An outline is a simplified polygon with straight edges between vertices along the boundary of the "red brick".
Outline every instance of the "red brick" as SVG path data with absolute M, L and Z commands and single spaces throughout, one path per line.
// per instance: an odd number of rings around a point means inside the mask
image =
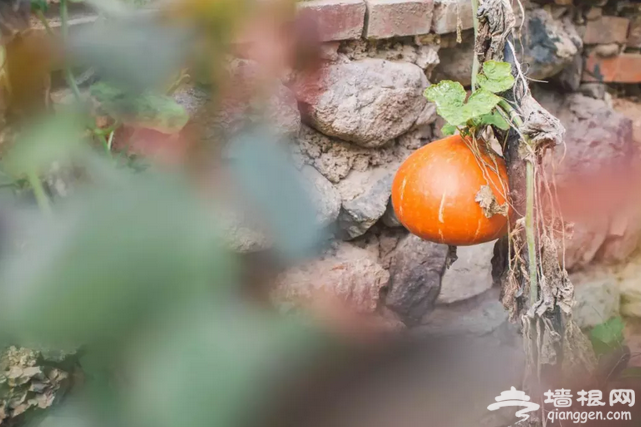
M 641 54 L 624 53 L 614 57 L 608 58 L 603 58 L 593 53 L 588 57 L 583 75 L 583 81 L 592 82 L 596 81 L 603 82 L 636 83 L 641 82 Z
M 440 34 L 453 33 L 457 31 L 457 23 L 459 17 L 462 31 L 473 27 L 473 16 L 471 4 L 470 0 L 434 0 L 434 7 L 432 29 L 435 33 Z
M 365 19 L 366 7 L 364 0 L 311 0 L 297 3 L 299 13 L 307 15 L 316 22 L 321 41 L 333 41 L 357 39 L 362 36 Z
M 584 44 L 598 44 L 623 43 L 626 41 L 628 32 L 629 20 L 626 18 L 611 16 L 603 16 L 598 19 L 587 22 L 586 30 L 583 38 Z
M 373 38 L 378 39 L 405 36 L 426 34 L 430 32 L 433 8 L 433 0 L 366 0 L 368 13 L 365 34 L 366 38 Z

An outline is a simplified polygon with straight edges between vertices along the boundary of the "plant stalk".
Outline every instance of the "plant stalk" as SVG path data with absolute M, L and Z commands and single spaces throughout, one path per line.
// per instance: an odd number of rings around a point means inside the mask
M 471 81 L 471 89 L 472 93 L 476 91 L 477 76 L 479 69 L 479 61 L 475 51 L 474 51 L 473 55 L 473 59 Z M 470 0 L 472 9 L 473 20 L 474 38 L 475 44 L 478 34 L 478 27 L 479 25 L 477 16 L 478 6 L 478 0 Z
M 33 190 L 36 201 L 39 207 L 44 214 L 48 216 L 52 215 L 52 210 L 50 201 L 38 176 L 36 172 L 31 172 L 27 174 L 27 179 Z
M 536 250 L 535 228 L 534 221 L 534 194 L 535 188 L 534 165 L 532 160 L 526 160 L 526 214 L 525 218 L 526 238 L 528 254 L 528 268 L 530 280 L 530 306 L 532 307 L 537 303 L 538 299 L 537 261 Z
M 67 0 L 60 0 L 60 9 L 61 29 L 61 33 L 63 44 L 63 46 L 67 46 L 68 38 L 68 9 Z M 65 79 L 68 85 L 71 89 L 73 93 L 75 98 L 79 101 L 81 100 L 81 94 L 74 77 L 70 65 L 65 61 L 64 70 Z
M 538 291 L 537 260 L 534 213 L 534 196 L 535 188 L 534 165 L 532 158 L 526 161 L 526 201 L 525 218 L 526 240 L 528 255 L 528 269 L 530 285 L 530 305 L 533 306 L 537 303 L 539 298 Z M 502 99 L 496 107 L 502 109 L 516 127 L 522 127 L 522 121 L 520 117 L 512 107 L 506 100 Z M 525 144 L 531 145 L 528 138 L 524 137 Z

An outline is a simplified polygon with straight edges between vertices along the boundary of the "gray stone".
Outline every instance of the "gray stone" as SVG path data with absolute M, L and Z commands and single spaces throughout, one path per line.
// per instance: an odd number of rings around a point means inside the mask
M 598 254 L 598 260 L 605 263 L 620 263 L 628 260 L 628 259 L 638 247 L 641 240 L 641 213 L 638 207 L 633 206 L 631 207 L 624 207 L 614 210 L 610 218 L 610 226 L 608 231 L 608 235 Z
M 431 334 L 444 335 L 464 334 L 474 336 L 486 336 L 491 334 L 507 341 L 518 340 L 518 332 L 515 326 L 509 323 L 507 313 L 499 299 L 500 289 L 491 289 L 477 297 L 455 304 L 437 306 L 432 312 L 423 319 L 421 330 Z
M 465 30 L 473 27 L 473 16 L 471 2 L 464 0 L 435 0 L 433 14 L 432 29 L 436 34 L 441 34 L 457 32 L 458 23 L 460 22 L 460 29 Z
M 432 141 L 433 137 L 432 130 L 431 126 L 421 126 L 415 128 L 408 132 L 398 138 L 398 144 L 403 147 L 409 150 L 415 150 L 422 147 Z M 436 118 L 433 120 L 436 121 Z
M 209 90 L 198 86 L 187 86 L 179 90 L 174 96 L 177 102 L 185 107 L 190 115 L 192 123 L 202 129 L 204 133 L 203 138 L 210 140 L 214 138 L 219 138 L 221 134 L 230 134 L 238 131 L 244 126 L 258 118 L 262 118 L 268 123 L 272 125 L 272 130 L 281 135 L 292 137 L 297 135 L 301 124 L 301 119 L 295 96 L 289 89 L 280 83 L 274 86 L 271 96 L 266 100 L 264 111 L 251 111 L 250 109 L 256 99 L 253 89 L 258 77 L 257 63 L 247 60 L 233 60 L 228 68 L 235 90 L 233 96 L 222 100 L 220 107 L 214 115 L 207 107 L 209 100 Z
M 395 214 L 393 206 L 391 200 L 387 204 L 386 210 L 381 220 L 385 226 L 392 228 L 400 227 L 404 226 L 400 222 Z
M 466 33 L 461 44 L 455 44 L 454 46 L 440 49 L 439 52 L 440 63 L 433 70 L 431 80 L 438 82 L 441 80 L 451 80 L 460 82 L 463 86 L 467 86 L 471 85 L 471 77 L 473 58 L 473 35 Z
M 278 277 L 273 297 L 279 303 L 289 303 L 299 307 L 311 302 L 316 298 L 325 294 L 341 298 L 356 312 L 369 313 L 377 310 L 381 289 L 388 284 L 389 274 L 368 251 L 357 247 L 349 243 L 341 242 L 338 247 L 319 258 L 285 272 Z
M 312 200 L 316 208 L 317 214 L 317 220 L 320 225 L 327 226 L 335 222 L 339 214 L 341 206 L 341 198 L 337 189 L 322 175 L 313 167 L 307 166 L 302 169 L 303 175 L 310 186 L 309 193 Z
M 407 235 L 398 245 L 393 256 L 390 271 L 390 280 L 389 287 L 385 300 L 385 305 L 399 316 L 406 324 L 411 325 L 419 323 L 424 316 L 432 310 L 441 286 L 441 277 L 445 269 L 449 251 L 447 246 L 425 241 L 414 235 Z
M 607 88 L 605 84 L 601 83 L 584 83 L 579 86 L 578 91 L 582 94 L 589 97 L 602 100 L 604 98 Z
M 440 60 L 438 52 L 439 51 L 438 46 L 430 45 L 419 45 L 417 52 L 417 57 L 415 63 L 428 74 L 432 71 L 434 67 L 440 63 Z
M 582 328 L 593 327 L 619 315 L 620 303 L 620 295 L 615 276 L 605 275 L 601 277 L 591 277 L 585 273 L 572 275 L 571 279 L 575 287 L 575 305 L 573 309 L 573 316 L 578 325 Z
M 622 297 L 621 302 L 621 313 L 626 316 L 632 317 L 641 318 L 641 265 L 637 258 L 635 261 L 627 264 L 618 274 L 619 278 L 617 285 Z
M 442 280 L 441 291 L 437 301 L 438 304 L 447 304 L 468 299 L 481 294 L 491 288 L 493 283 L 492 276 L 492 266 L 491 262 L 494 252 L 495 241 L 482 244 L 457 248 L 457 259 L 445 273 Z
M 554 80 L 560 84 L 565 90 L 573 92 L 577 91 L 581 83 L 581 79 L 584 67 L 582 54 L 576 54 L 568 66 L 563 69 L 560 73 L 555 76 Z
M 545 79 L 556 74 L 572 64 L 576 56 L 581 51 L 583 43 L 570 19 L 566 17 L 560 20 L 553 19 L 552 15 L 544 9 L 535 9 L 528 14 L 527 27 L 527 35 L 524 39 L 525 55 L 523 62 L 528 64 L 527 76 L 536 79 Z
M 562 184 L 578 174 L 587 173 L 609 168 L 614 168 L 619 171 L 629 166 L 631 161 L 635 154 L 631 120 L 609 108 L 604 101 L 590 98 L 577 93 L 566 97 L 558 116 L 566 128 L 566 150 L 557 150 L 558 160 L 564 159 L 557 169 L 557 183 Z
M 309 164 L 313 166 L 323 175 L 333 183 L 337 183 L 347 176 L 353 168 L 360 170 L 366 169 L 369 164 L 371 154 L 368 150 L 350 143 L 326 136 L 313 129 L 303 125 L 297 139 L 297 146 L 293 148 L 299 157 L 297 161 L 303 163 Z
M 303 114 L 304 121 L 324 134 L 352 142 L 364 147 L 379 147 L 408 131 L 419 117 L 427 102 L 422 93 L 429 84 L 422 69 L 414 64 L 388 61 L 380 59 L 369 58 L 352 62 L 329 64 L 319 71 L 320 78 L 314 82 L 299 81 L 294 86 Z
M 271 248 L 273 243 L 268 236 L 261 224 L 257 224 L 244 214 L 244 210 L 228 208 L 223 212 L 219 212 L 217 217 L 224 241 L 230 250 L 237 253 L 244 254 L 252 253 L 262 251 Z
M 566 235 L 565 244 L 565 261 L 567 270 L 571 270 L 587 266 L 592 262 L 600 248 L 606 240 L 608 231 L 607 219 L 600 216 L 595 216 L 590 221 L 585 220 L 572 225 L 572 232 Z
M 393 173 L 386 173 L 377 179 L 368 191 L 353 199 L 343 202 L 342 208 L 338 219 L 339 227 L 345 239 L 352 239 L 361 236 L 369 229 L 385 214 L 391 194 L 391 186 L 393 178 Z
M 617 55 L 621 52 L 621 47 L 616 43 L 611 43 L 605 44 L 598 45 L 594 48 L 594 52 L 599 56 L 605 58 L 612 57 Z

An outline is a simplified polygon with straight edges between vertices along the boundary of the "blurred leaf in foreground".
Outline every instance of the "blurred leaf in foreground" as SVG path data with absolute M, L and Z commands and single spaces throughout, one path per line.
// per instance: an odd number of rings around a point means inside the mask
M 235 427 L 245 425 L 260 425 L 261 413 L 271 407 L 270 399 L 276 398 L 287 379 L 287 373 L 294 371 L 295 363 L 303 363 L 319 340 L 319 336 L 291 319 L 281 318 L 243 306 L 240 301 L 214 304 L 202 301 L 195 302 L 167 315 L 159 329 L 166 332 L 144 342 L 128 370 L 134 375 L 124 400 L 128 408 L 127 412 L 136 427 L 214 426 L 219 427 Z
M 67 159 L 77 152 L 82 149 L 83 136 L 84 132 L 82 118 L 76 114 L 69 112 L 65 112 L 42 118 L 38 121 L 30 124 L 20 135 L 17 140 L 4 157 L 3 162 L 5 171 L 16 177 L 28 174 L 41 172 L 53 162 Z
M 284 257 L 296 260 L 313 255 L 323 240 L 322 228 L 316 221 L 315 208 L 301 180 L 301 176 L 290 161 L 285 150 L 268 128 L 256 128 L 241 134 L 230 143 L 229 151 L 232 173 L 250 200 L 257 207 L 258 213 L 270 229 L 276 249 Z
M 166 307 L 198 294 L 205 298 L 227 283 L 230 266 L 218 239 L 212 219 L 198 202 L 187 184 L 177 177 L 161 177 L 150 172 L 131 177 L 118 186 L 94 188 L 87 194 L 79 195 L 67 205 L 58 206 L 54 217 L 33 226 L 30 235 L 25 237 L 22 251 L 5 261 L 0 270 L 0 324 L 28 342 L 63 349 L 74 348 L 78 345 L 123 339 L 150 316 L 160 315 Z
M 113 118 L 128 126 L 145 128 L 155 130 L 167 134 L 172 134 L 180 132 L 188 121 L 189 117 L 184 107 L 168 96 L 162 95 L 147 91 L 141 94 L 129 93 L 105 82 L 100 82 L 91 86 L 90 91 L 92 98 L 99 104 L 99 108 Z
M 136 12 L 129 16 L 111 20 L 102 24 L 77 29 L 70 37 L 69 43 L 70 57 L 81 65 L 93 67 L 101 77 L 112 82 L 129 91 L 141 93 L 147 90 L 156 90 L 166 87 L 178 73 L 182 67 L 190 51 L 191 41 L 189 29 L 168 28 L 160 25 L 151 12 Z

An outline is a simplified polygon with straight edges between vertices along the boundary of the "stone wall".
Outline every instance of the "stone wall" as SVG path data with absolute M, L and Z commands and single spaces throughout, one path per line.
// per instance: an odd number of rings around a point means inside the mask
M 323 62 L 319 80 L 287 79 L 273 103 L 276 123 L 285 123 L 297 164 L 311 185 L 321 221 L 336 230 L 329 249 L 320 257 L 279 276 L 276 299 L 299 302 L 313 297 L 318 289 L 339 295 L 360 312 L 375 312 L 409 325 L 445 322 L 456 330 L 456 319 L 461 319 L 461 329 L 485 334 L 499 329 L 506 317 L 492 288 L 491 271 L 492 243 L 459 249 L 459 260 L 448 270 L 448 247 L 420 240 L 403 229 L 394 216 L 390 201 L 391 178 L 402 161 L 418 148 L 440 137 L 441 123 L 433 107 L 422 95 L 425 88 L 442 79 L 453 79 L 469 86 L 472 61 L 472 11 L 468 0 L 313 0 L 298 3 L 299 12 L 316 21 L 323 44 Z M 613 167 L 622 173 L 633 166 L 638 153 L 631 119 L 613 110 L 613 100 L 604 82 L 641 82 L 641 67 L 633 66 L 641 57 L 641 13 L 606 4 L 599 6 L 572 5 L 572 0 L 546 4 L 526 3 L 520 42 L 515 47 L 523 57 L 524 70 L 530 78 L 550 83 L 533 85 L 536 95 L 547 108 L 560 117 L 567 129 L 563 160 L 554 174 L 560 186 L 571 185 L 573 176 L 594 169 Z M 594 263 L 608 263 L 625 261 L 636 248 L 641 232 L 641 222 L 621 216 L 621 208 L 577 219 L 573 237 L 567 236 L 567 267 L 577 272 Z M 242 231 L 233 237 L 235 247 L 245 253 L 269 248 L 269 241 Z M 191 90 L 178 96 L 189 107 L 200 98 Z M 471 318 L 458 314 L 471 304 L 481 315 Z M 607 293 L 608 298 L 618 298 L 618 294 Z M 600 304 L 611 311 L 613 304 Z M 576 275 L 578 282 L 589 280 Z

